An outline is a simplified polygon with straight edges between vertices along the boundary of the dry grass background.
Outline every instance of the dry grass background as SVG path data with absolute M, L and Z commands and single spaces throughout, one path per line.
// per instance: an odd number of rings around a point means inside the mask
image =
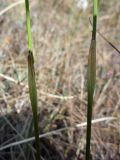
M 91 6 L 90 4 L 86 12 L 78 9 L 74 0 L 58 1 L 53 0 L 37 1 L 31 1 L 31 6 L 32 28 L 34 48 L 36 74 L 40 116 L 40 134 L 53 130 L 84 122 L 86 121 L 87 96 L 86 89 L 86 82 L 87 58 L 90 44 L 91 28 L 89 21 L 89 17 L 91 17 Z M 32 122 L 32 116 L 29 99 L 27 83 L 27 48 L 25 28 L 25 17 L 24 4 L 21 4 L 0 17 L 0 103 L 0 147 L 33 135 Z M 97 81 L 95 95 L 95 99 L 93 115 L 93 119 L 109 116 L 113 116 L 117 118 L 115 121 L 108 121 L 93 125 L 92 136 L 92 148 L 93 160 L 120 160 L 120 55 L 99 36 L 97 36 Z M 86 133 L 84 128 L 80 129 L 70 129 L 57 135 L 46 137 L 41 139 L 41 153 L 42 159 L 49 160 L 74 160 L 72 159 L 80 160 L 84 159 L 85 147 L 85 139 Z M 120 4 L 119 0 L 102 1 L 101 4 L 98 22 L 98 28 L 104 36 L 108 38 L 112 42 L 119 48 L 120 42 Z M 0 152 L 0 160 L 8 159 L 13 160 L 29 159 L 34 160 L 34 143 L 30 143 L 31 147 L 25 144 L 9 148 Z M 8 1 L 0 0 L 0 11 L 14 1 Z

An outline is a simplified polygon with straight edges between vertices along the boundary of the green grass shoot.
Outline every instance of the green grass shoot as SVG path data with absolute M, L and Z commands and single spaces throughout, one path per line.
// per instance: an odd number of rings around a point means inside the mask
M 26 12 L 27 29 L 28 41 L 28 50 L 29 48 L 28 55 L 28 77 L 29 91 L 31 104 L 32 108 L 33 116 L 34 129 L 35 137 L 36 153 L 36 160 L 40 160 L 40 151 L 39 136 L 38 121 L 37 104 L 37 93 L 36 84 L 35 77 L 34 60 L 33 54 L 32 39 L 31 27 L 30 18 L 29 1 L 30 0 L 25 0 Z
M 96 36 L 97 20 L 98 4 L 98 0 L 93 0 L 94 4 L 93 15 L 93 27 L 91 43 L 89 52 L 88 61 L 88 75 L 87 84 L 88 96 L 88 100 L 87 117 L 87 126 L 86 143 L 86 160 L 91 160 L 90 146 L 91 142 L 91 126 L 92 116 L 93 100 L 94 91 L 95 87 L 96 73 Z

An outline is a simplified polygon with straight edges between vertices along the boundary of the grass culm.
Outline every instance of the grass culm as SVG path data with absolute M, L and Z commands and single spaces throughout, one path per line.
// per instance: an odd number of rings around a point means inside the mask
M 33 54 L 32 39 L 31 27 L 30 18 L 29 1 L 30 0 L 25 0 L 26 12 L 27 29 L 28 41 L 28 50 L 29 48 L 28 53 L 28 78 L 29 92 L 32 109 L 33 115 L 34 130 L 35 136 L 36 153 L 36 160 L 40 160 L 40 153 L 39 136 L 38 122 L 37 105 L 37 93 L 36 84 L 35 77 L 34 60 Z
M 93 14 L 93 25 L 92 36 L 91 43 L 89 51 L 88 62 L 88 73 L 87 77 L 88 75 L 87 84 L 88 96 L 88 100 L 87 117 L 87 126 L 86 143 L 86 160 L 90 160 L 91 158 L 90 150 L 91 134 L 91 127 L 92 115 L 93 99 L 94 91 L 95 87 L 96 71 L 96 36 L 97 20 L 98 4 L 98 0 L 94 0 L 93 3 L 94 1 Z

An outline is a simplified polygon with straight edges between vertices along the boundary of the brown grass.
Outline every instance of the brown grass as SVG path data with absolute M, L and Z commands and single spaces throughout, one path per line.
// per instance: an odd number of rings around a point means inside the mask
M 40 114 L 40 120 L 41 134 L 47 132 L 86 121 L 86 107 L 87 103 L 86 82 L 86 73 L 87 59 L 90 42 L 91 28 L 89 22 L 89 18 L 91 15 L 91 7 L 89 7 L 87 11 L 84 12 L 77 9 L 73 0 L 67 0 L 64 4 L 62 0 L 58 2 L 54 1 L 50 2 L 47 0 L 47 2 L 41 1 L 39 5 L 37 1 L 31 3 L 32 27 L 35 57 L 35 62 L 39 103 L 39 107 L 42 111 Z M 0 75 L 0 141 L 0 147 L 7 144 L 29 137 L 33 135 L 33 130 L 31 126 L 32 119 L 29 100 L 27 82 L 27 65 L 26 61 L 27 53 L 27 46 L 25 37 L 25 14 L 23 10 L 23 5 L 18 6 L 18 10 L 16 7 L 0 17 L 0 72 L 3 76 Z M 120 160 L 120 99 L 120 57 L 101 37 L 97 36 L 97 82 L 95 95 L 94 112 L 93 119 L 108 116 L 113 116 L 118 119 L 115 121 L 102 122 L 93 126 L 92 147 L 93 160 Z M 71 129 L 55 136 L 50 136 L 42 139 L 41 151 L 43 159 L 49 160 L 53 159 L 68 160 L 74 159 L 78 160 L 84 159 L 85 149 L 85 130 Z M 103 1 L 98 21 L 98 29 L 112 42 L 119 48 L 120 40 L 120 15 L 119 11 L 120 5 L 119 0 L 114 1 L 110 0 L 109 3 Z M 31 146 L 25 145 L 21 145 L 4 150 L 0 154 L 0 159 L 15 159 L 19 160 L 23 159 L 34 159 L 34 143 L 30 143 Z M 2 9 L 10 3 L 8 2 L 1 1 L 0 9 Z M 13 82 L 4 76 L 12 77 L 15 81 Z M 66 99 L 62 97 L 66 95 Z

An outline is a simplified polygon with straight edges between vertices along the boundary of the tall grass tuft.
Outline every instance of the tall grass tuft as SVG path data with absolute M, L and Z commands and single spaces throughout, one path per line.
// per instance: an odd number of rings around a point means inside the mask
M 28 43 L 28 51 L 29 49 L 28 54 L 28 79 L 29 91 L 31 104 L 32 108 L 33 116 L 34 129 L 35 137 L 36 153 L 36 160 L 40 160 L 40 152 L 39 135 L 38 122 L 37 105 L 37 93 L 36 84 L 35 77 L 34 60 L 33 53 L 32 40 L 31 25 L 30 18 L 29 1 L 30 0 L 25 0 L 26 15 L 27 27 Z
M 88 96 L 88 100 L 87 117 L 87 126 L 86 143 L 86 160 L 91 160 L 90 148 L 91 138 L 91 127 L 92 115 L 93 99 L 94 91 L 95 87 L 96 73 L 96 36 L 97 20 L 98 4 L 98 0 L 93 0 L 94 4 L 93 11 L 93 25 L 92 36 L 91 43 L 89 51 L 88 62 L 88 75 L 87 84 Z

